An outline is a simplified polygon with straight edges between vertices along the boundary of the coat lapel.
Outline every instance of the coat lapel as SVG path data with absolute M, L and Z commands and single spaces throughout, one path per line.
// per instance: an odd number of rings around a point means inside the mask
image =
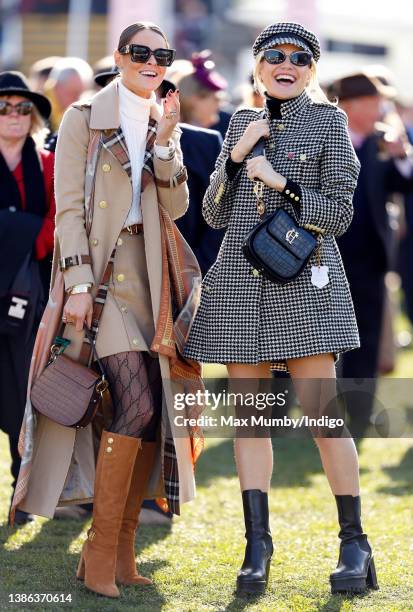
M 102 146 L 116 158 L 127 174 L 130 180 L 132 180 L 132 171 L 130 159 L 125 137 L 120 125 L 116 131 L 104 130 L 102 138 Z

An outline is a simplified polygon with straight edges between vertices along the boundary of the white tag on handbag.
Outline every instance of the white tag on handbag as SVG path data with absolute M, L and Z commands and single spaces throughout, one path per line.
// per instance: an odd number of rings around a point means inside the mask
M 328 284 L 329 282 L 328 270 L 329 270 L 328 266 L 311 266 L 311 283 L 318 288 L 322 288 Z

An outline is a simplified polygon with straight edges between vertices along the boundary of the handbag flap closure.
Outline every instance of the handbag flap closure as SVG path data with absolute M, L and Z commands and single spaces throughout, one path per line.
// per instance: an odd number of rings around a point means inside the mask
M 64 355 L 59 355 L 53 363 L 48 367 L 52 367 L 66 378 L 69 379 L 85 389 L 89 389 L 95 385 L 100 376 L 97 372 L 75 361 Z
M 296 257 L 300 259 L 304 259 L 313 251 L 317 244 L 317 239 L 308 231 L 298 226 L 290 216 L 290 215 L 280 208 L 272 217 L 267 226 L 268 233 Z

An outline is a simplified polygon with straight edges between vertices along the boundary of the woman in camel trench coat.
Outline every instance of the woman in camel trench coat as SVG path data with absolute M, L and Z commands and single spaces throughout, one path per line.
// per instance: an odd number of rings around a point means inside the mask
M 52 292 L 38 338 L 38 353 L 51 345 L 40 336 L 53 338 L 50 319 L 66 322 L 64 336 L 72 341 L 65 354 L 74 359 L 79 358 L 83 337 L 83 321 L 90 324 L 91 312 L 87 299 L 95 296 L 112 251 L 116 248 L 112 274 L 97 336 L 96 349 L 106 366 L 112 393 L 123 407 L 119 415 L 115 406 L 115 428 L 103 431 L 95 470 L 92 426 L 79 430 L 63 427 L 39 414 L 33 415 L 29 398 L 21 440 L 24 446 L 22 469 L 14 507 L 52 518 L 56 506 L 94 500 L 93 522 L 83 549 L 77 575 L 92 590 L 110 597 L 120 596 L 116 584 L 148 584 L 150 580 L 139 575 L 135 567 L 134 537 L 141 503 L 144 498 L 165 497 L 171 510 L 178 514 L 180 505 L 194 498 L 193 443 L 181 428 L 178 436 L 173 423 L 173 397 L 171 383 L 170 357 L 174 339 L 160 333 L 159 326 L 170 300 L 169 291 L 165 291 L 165 270 L 169 269 L 163 245 L 167 241 L 171 220 L 184 215 L 188 205 L 188 192 L 179 141 L 179 99 L 177 94 L 168 94 L 162 110 L 155 102 L 154 92 L 166 69 L 153 52 L 170 48 L 164 34 L 155 25 L 137 23 L 122 32 L 115 56 L 121 75 L 86 103 L 73 105 L 65 114 L 58 136 L 55 174 L 57 213 Z M 192 286 L 196 285 L 199 267 L 184 243 L 179 243 L 192 272 Z M 152 51 L 148 59 L 135 58 L 129 47 L 143 44 Z M 134 150 L 140 131 L 144 130 L 141 151 Z M 65 294 L 71 293 L 62 311 L 63 282 Z M 33 366 L 32 379 L 39 375 L 41 367 Z M 157 75 L 150 80 L 143 71 L 151 71 Z M 125 394 L 130 404 L 124 410 Z M 137 402 L 132 396 L 140 393 Z

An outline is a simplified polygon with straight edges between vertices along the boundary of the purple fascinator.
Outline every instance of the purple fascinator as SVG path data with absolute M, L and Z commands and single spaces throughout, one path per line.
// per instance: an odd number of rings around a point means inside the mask
M 215 64 L 211 59 L 212 54 L 210 50 L 204 50 L 200 52 L 191 54 L 191 60 L 194 70 L 193 76 L 203 85 L 207 88 L 213 91 L 221 91 L 227 88 L 228 84 L 226 80 L 216 71 L 214 70 Z

